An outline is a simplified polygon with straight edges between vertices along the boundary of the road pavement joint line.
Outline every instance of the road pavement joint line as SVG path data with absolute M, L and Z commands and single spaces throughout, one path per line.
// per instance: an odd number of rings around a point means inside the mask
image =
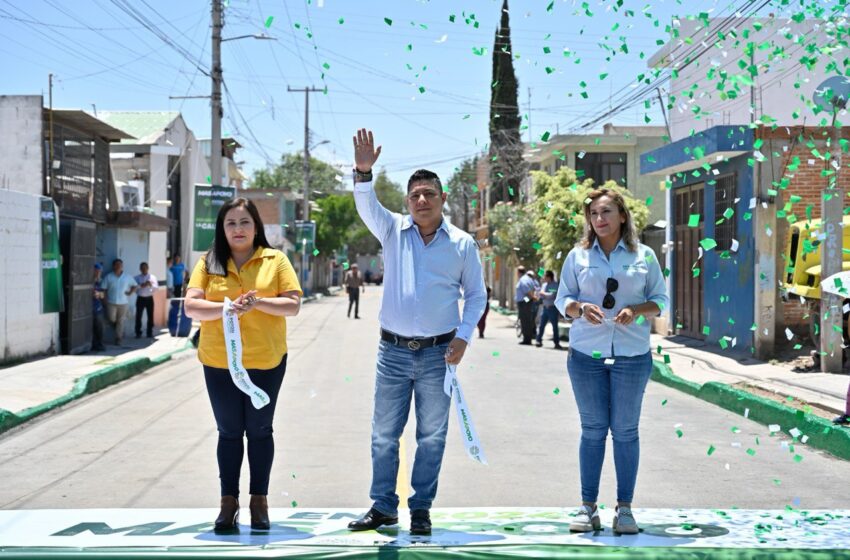
M 653 361 L 652 380 L 701 399 L 743 416 L 744 410 L 749 409 L 748 419 L 764 425 L 778 424 L 787 435 L 791 429 L 796 428 L 809 437 L 805 446 L 822 450 L 842 459 L 850 460 L 850 430 L 834 426 L 830 421 L 804 412 L 719 382 L 708 382 L 702 385 L 679 377 L 663 362 Z

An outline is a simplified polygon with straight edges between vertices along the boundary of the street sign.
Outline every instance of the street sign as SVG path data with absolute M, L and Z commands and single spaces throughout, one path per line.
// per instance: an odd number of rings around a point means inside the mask
M 234 198 L 236 191 L 235 187 L 218 186 L 202 184 L 195 184 L 193 251 L 207 251 L 212 246 L 215 235 L 215 228 L 218 212 L 225 202 Z

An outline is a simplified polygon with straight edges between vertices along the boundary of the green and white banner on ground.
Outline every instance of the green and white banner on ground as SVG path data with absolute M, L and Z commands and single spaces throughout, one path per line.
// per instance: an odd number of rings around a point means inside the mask
M 41 197 L 40 204 L 41 245 L 42 295 L 41 313 L 56 313 L 64 311 L 64 299 L 62 281 L 61 258 L 59 239 L 59 221 L 58 210 L 53 200 L 48 197 Z
M 222 205 L 235 197 L 236 191 L 235 187 L 229 187 L 204 184 L 195 184 L 193 247 L 193 251 L 207 251 L 213 243 L 215 235 L 215 226 L 218 213 Z
M 400 512 L 401 526 L 354 533 L 347 530 L 347 523 L 364 513 L 356 509 L 271 509 L 272 528 L 267 531 L 252 531 L 249 525 L 240 525 L 238 531 L 217 534 L 212 530 L 216 509 L 164 509 L 0 510 L 0 558 L 58 557 L 91 558 L 203 558 L 272 558 L 287 557 L 320 558 L 443 557 L 455 555 L 465 558 L 586 558 L 681 558 L 782 558 L 833 559 L 850 557 L 850 510 L 767 510 L 635 509 L 642 530 L 638 535 L 616 535 L 610 530 L 613 512 L 610 508 L 600 511 L 604 529 L 593 533 L 569 533 L 570 511 L 559 508 L 442 508 L 432 510 L 433 534 L 427 537 L 411 536 L 407 530 L 408 512 Z

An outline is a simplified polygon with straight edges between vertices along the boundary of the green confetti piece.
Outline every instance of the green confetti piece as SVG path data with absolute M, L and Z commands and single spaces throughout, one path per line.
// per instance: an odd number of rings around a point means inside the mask
M 492 356 L 494 357 L 498 357 L 500 354 L 501 353 L 497 351 L 493 351 L 495 352 L 492 352 Z
M 749 448 L 746 451 L 747 455 L 754 456 L 756 453 L 755 449 Z
M 553 0 L 547 5 L 546 10 L 548 12 L 552 12 L 555 3 L 554 0 Z
M 341 25 L 344 24 L 344 18 L 340 17 L 338 21 L 338 25 L 339 24 Z
M 555 387 L 552 394 L 559 395 L 560 391 L 561 390 L 557 387 Z
M 541 141 L 545 142 L 549 140 L 550 136 L 550 131 L 545 131 L 541 136 Z
M 294 508 L 298 506 L 298 505 L 297 501 L 293 500 L 292 499 L 291 506 Z
M 322 65 L 325 70 L 328 70 L 330 67 L 330 65 L 326 62 Z
M 321 252 L 317 249 L 314 249 L 312 253 L 315 257 L 316 256 Z
M 796 454 L 793 459 L 797 464 L 803 460 L 803 456 Z
M 710 328 L 708 325 L 704 325 L 706 326 L 703 326 L 702 333 L 706 336 L 708 336 L 710 333 Z
M 603 73 L 599 75 L 599 80 L 604 80 L 608 75 L 608 73 Z
M 671 359 L 670 355 L 665 354 L 663 357 L 663 360 L 665 364 L 669 364 L 671 363 Z M 681 328 L 680 326 L 679 328 Z
M 707 455 L 710 456 L 716 451 L 715 445 L 714 447 L 711 443 L 707 451 Z
M 661 405 L 664 406 L 667 404 L 668 400 L 667 399 L 663 399 L 665 400 L 662 400 Z
M 274 16 L 269 16 L 265 21 L 265 28 L 270 28 L 274 19 Z
M 384 20 L 384 21 L 388 26 L 392 26 L 393 22 L 393 20 L 389 18 L 385 17 Z
M 637 319 L 635 321 L 637 325 L 642 325 L 646 320 L 644 316 L 643 315 L 639 315 Z
M 418 89 L 420 93 L 424 93 L 425 92 L 425 88 L 422 86 L 421 85 Z
M 700 246 L 706 251 L 713 249 L 718 246 L 715 239 L 711 238 L 705 238 L 699 242 Z
M 542 246 L 539 242 L 536 242 L 532 243 L 532 248 L 535 250 L 539 251 L 542 247 Z
M 597 351 L 595 350 L 593 351 L 592 352 L 592 357 L 595 359 L 599 359 L 603 356 L 602 355 L 601 351 Z
M 646 198 L 646 205 L 650 207 L 653 203 L 653 199 L 654 200 L 652 196 Z
M 688 227 L 698 227 L 699 225 L 700 219 L 700 215 L 698 214 L 691 214 L 689 217 L 688 223 Z
M 677 429 L 676 432 L 678 438 L 682 438 L 683 436 L 683 431 L 681 429 Z
M 207 175 L 209 176 L 206 176 L 206 182 L 211 184 L 212 183 L 211 180 L 211 176 Z
M 556 70 L 555 68 L 547 66 L 544 69 L 547 74 L 551 74 L 555 72 Z M 583 92 L 582 92 L 583 94 L 585 93 Z

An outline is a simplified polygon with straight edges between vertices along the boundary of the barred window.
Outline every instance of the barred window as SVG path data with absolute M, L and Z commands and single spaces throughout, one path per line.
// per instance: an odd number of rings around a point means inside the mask
M 717 178 L 715 186 L 715 239 L 719 251 L 731 250 L 732 240 L 737 237 L 737 217 L 735 213 L 735 200 L 737 196 L 737 174 L 730 174 Z

